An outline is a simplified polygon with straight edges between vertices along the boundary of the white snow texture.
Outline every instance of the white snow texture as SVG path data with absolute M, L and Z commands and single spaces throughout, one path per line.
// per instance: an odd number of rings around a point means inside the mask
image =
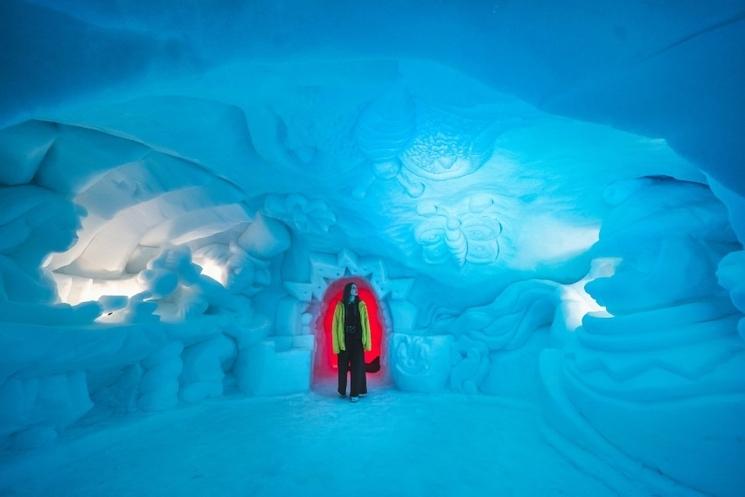
M 290 397 L 298 410 L 314 404 L 332 417 L 335 405 L 317 393 L 333 390 L 328 309 L 340 281 L 362 281 L 375 302 L 381 370 L 370 374 L 371 397 L 385 389 L 377 409 L 393 409 L 400 419 L 431 404 L 443 426 L 473 422 L 515 423 L 517 434 L 506 442 L 484 428 L 478 454 L 501 456 L 494 443 L 536 443 L 549 463 L 580 468 L 591 480 L 544 480 L 542 490 L 560 495 L 610 494 L 737 497 L 745 494 L 745 156 L 745 31 L 743 2 L 634 2 L 621 8 L 613 2 L 442 2 L 423 13 L 416 2 L 325 2 L 323 8 L 302 2 L 148 2 L 171 16 L 128 0 L 103 7 L 90 1 L 10 0 L 0 10 L 9 53 L 0 60 L 0 298 L 0 443 L 6 458 L 63 444 L 65 435 L 105 414 L 119 420 L 153 411 L 185 417 L 184 405 L 203 404 L 188 424 L 209 423 L 208 409 L 231 422 L 230 401 L 254 423 L 275 414 L 293 429 L 282 402 L 251 404 L 239 397 Z M 498 401 L 535 413 L 535 423 L 498 409 Z M 34 63 L 54 52 L 55 43 L 66 54 L 42 69 Z M 285 480 L 275 494 L 301 490 Z M 396 411 L 396 395 L 412 395 Z M 411 485 L 408 496 L 428 489 Z M 256 439 L 271 452 L 271 439 Z

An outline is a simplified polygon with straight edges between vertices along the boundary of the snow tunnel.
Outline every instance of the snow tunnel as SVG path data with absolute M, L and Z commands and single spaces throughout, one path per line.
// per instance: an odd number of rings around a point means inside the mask
M 0 3 L 0 375 L 0 495 L 262 495 L 334 495 L 355 487 L 363 495 L 445 495 L 742 497 L 745 493 L 745 140 L 745 1 L 730 1 L 412 1 L 343 2 L 200 0 L 6 0 Z M 356 282 L 371 317 L 372 347 L 364 362 L 381 361 L 362 400 L 337 397 L 336 358 L 330 345 L 330 319 L 344 283 Z M 363 483 L 343 467 L 351 460 L 370 470 Z

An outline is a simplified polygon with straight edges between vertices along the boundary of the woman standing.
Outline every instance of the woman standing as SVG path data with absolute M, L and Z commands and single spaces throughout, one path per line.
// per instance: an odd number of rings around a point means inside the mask
M 359 397 L 367 394 L 364 358 L 364 351 L 372 350 L 370 327 L 367 309 L 365 302 L 359 299 L 358 289 L 356 284 L 352 282 L 345 285 L 342 300 L 337 303 L 334 313 L 332 325 L 332 340 L 334 353 L 338 355 L 338 392 L 341 397 L 346 397 L 347 370 L 351 370 L 350 400 L 354 402 L 359 401 Z

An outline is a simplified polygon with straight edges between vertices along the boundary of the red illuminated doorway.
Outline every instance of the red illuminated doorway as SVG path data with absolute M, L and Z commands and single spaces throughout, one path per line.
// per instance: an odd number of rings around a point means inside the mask
M 344 286 L 348 283 L 353 282 L 357 284 L 360 299 L 364 301 L 367 307 L 369 316 L 372 345 L 372 350 L 365 352 L 365 364 L 370 363 L 381 355 L 383 337 L 380 304 L 374 291 L 370 285 L 364 278 L 351 276 L 334 281 L 326 290 L 320 309 L 321 314 L 316 322 L 317 349 L 314 364 L 314 379 L 337 378 L 337 357 L 333 350 L 331 332 L 333 315 L 336 304 L 342 299 Z M 376 374 L 368 371 L 367 375 Z

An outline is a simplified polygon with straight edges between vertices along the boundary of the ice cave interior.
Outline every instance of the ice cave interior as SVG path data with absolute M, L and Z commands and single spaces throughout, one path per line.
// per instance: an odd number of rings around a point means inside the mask
M 4 0 L 0 6 L 0 458 L 0 495 L 333 495 L 356 487 L 359 495 L 390 495 L 745 496 L 745 84 L 745 2 L 739 0 L 681 1 L 416 0 L 335 1 Z M 355 406 L 336 397 L 337 365 L 331 335 L 333 311 L 346 283 L 354 281 L 369 312 L 373 348 L 365 353 L 371 393 Z

